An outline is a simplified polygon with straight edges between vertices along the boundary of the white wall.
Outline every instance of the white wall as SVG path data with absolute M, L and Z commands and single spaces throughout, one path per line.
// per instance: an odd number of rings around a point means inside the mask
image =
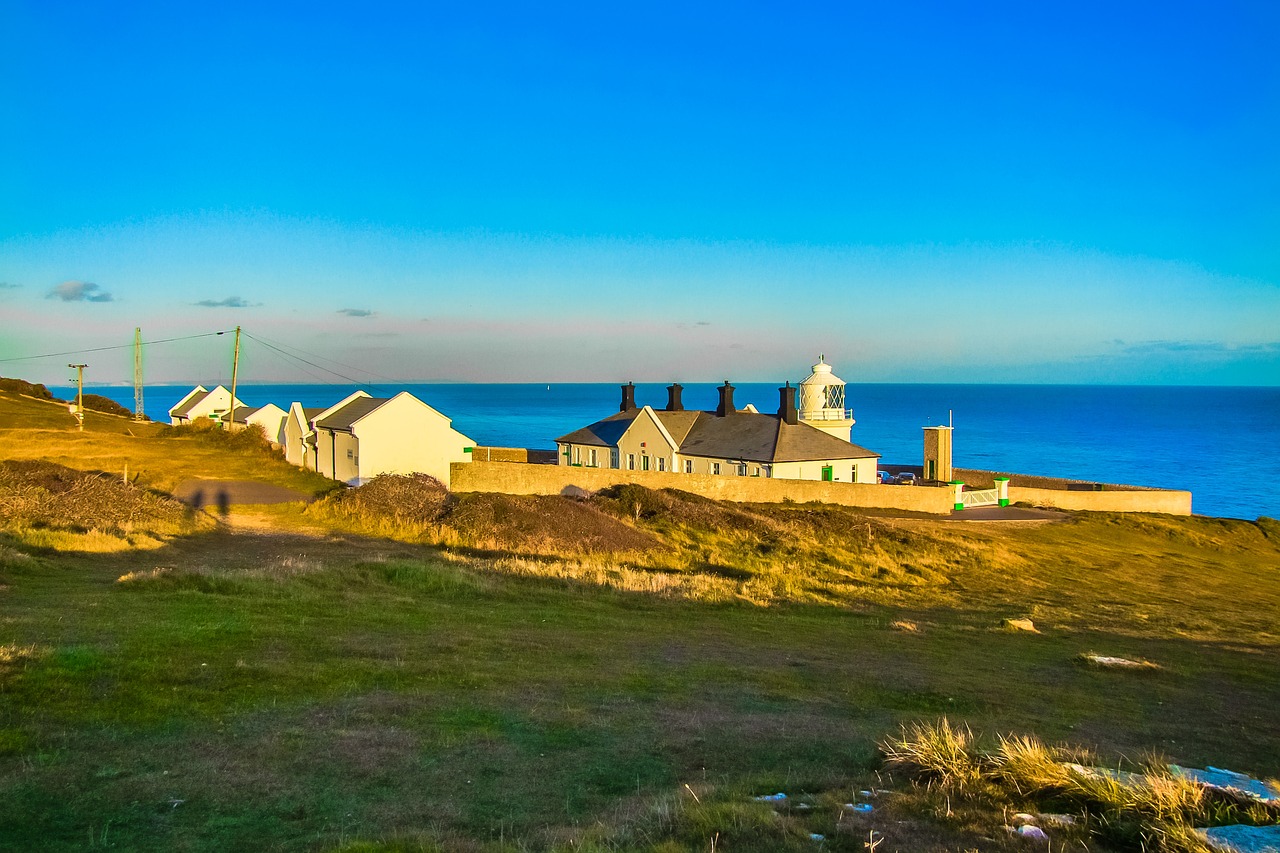
M 359 468 L 354 477 L 362 482 L 382 473 L 407 474 L 417 472 L 429 474 L 448 486 L 450 479 L 450 463 L 470 462 L 472 454 L 464 452 L 464 448 L 474 447 L 475 441 L 451 428 L 449 419 L 405 391 L 353 424 L 353 431 L 359 442 Z M 339 477 L 350 482 L 351 477 Z

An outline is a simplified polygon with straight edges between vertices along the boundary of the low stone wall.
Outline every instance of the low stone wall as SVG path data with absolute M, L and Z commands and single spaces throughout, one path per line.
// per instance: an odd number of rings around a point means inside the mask
M 523 448 L 478 446 L 473 449 L 473 460 L 479 462 L 498 462 L 544 464 L 557 464 L 556 450 L 539 450 Z
M 1172 490 L 1142 489 L 1087 491 L 1017 487 L 1010 485 L 1008 490 L 1011 503 L 1025 502 L 1038 506 L 1081 511 L 1163 513 L 1177 515 L 1191 515 L 1192 495 L 1189 491 Z
M 1059 478 L 975 469 L 954 468 L 953 473 L 954 479 L 964 482 L 971 489 L 984 489 L 994 487 L 994 477 L 1007 477 L 1011 487 L 1046 490 L 1093 491 L 1162 491 L 1151 487 L 1104 483 L 1092 481 Z
M 633 483 L 653 489 L 674 488 L 717 500 L 768 503 L 790 500 L 800 503 L 813 501 L 848 506 L 910 511 L 941 515 L 949 514 L 953 507 L 952 490 L 948 488 L 893 486 L 761 478 L 630 471 L 612 469 L 488 462 L 477 460 L 470 463 L 454 464 L 451 470 L 451 490 L 461 492 L 497 492 L 509 494 L 582 495 L 619 484 Z

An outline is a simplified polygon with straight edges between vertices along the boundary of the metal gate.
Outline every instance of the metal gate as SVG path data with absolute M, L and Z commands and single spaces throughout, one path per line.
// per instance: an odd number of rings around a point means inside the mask
M 991 489 L 969 491 L 961 491 L 960 498 L 963 507 L 967 509 L 975 507 L 999 505 L 999 489 L 993 488 Z

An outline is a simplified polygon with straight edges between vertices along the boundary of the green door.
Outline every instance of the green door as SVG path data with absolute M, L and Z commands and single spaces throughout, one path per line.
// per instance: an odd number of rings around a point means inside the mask
M 833 479 L 833 466 L 823 466 L 821 470 L 821 479 L 825 482 L 831 482 Z

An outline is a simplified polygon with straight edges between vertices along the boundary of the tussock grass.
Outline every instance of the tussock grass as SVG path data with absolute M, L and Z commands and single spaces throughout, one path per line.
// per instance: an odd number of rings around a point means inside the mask
M 974 784 L 982 777 L 983 769 L 974 748 L 973 732 L 966 726 L 953 726 L 946 717 L 935 723 L 916 722 L 904 726 L 900 737 L 887 739 L 881 746 L 889 767 L 906 769 L 927 778 L 959 786 Z
M 1198 851 L 1203 848 L 1190 827 L 1239 822 L 1274 822 L 1275 815 L 1267 815 L 1265 810 L 1219 800 L 1213 802 L 1202 785 L 1171 772 L 1167 759 L 1150 757 L 1139 772 L 1114 770 L 1083 763 L 1097 761 L 1087 751 L 1049 746 L 1031 735 L 1000 736 L 995 750 L 980 751 L 970 730 L 953 727 L 945 718 L 935 723 L 921 722 L 904 727 L 902 737 L 888 739 L 882 746 L 889 767 L 905 770 L 922 779 L 975 796 L 1000 799 L 1005 791 L 1019 807 L 1036 807 L 1036 803 L 1068 804 L 1105 839 L 1126 849 L 1177 851 Z

